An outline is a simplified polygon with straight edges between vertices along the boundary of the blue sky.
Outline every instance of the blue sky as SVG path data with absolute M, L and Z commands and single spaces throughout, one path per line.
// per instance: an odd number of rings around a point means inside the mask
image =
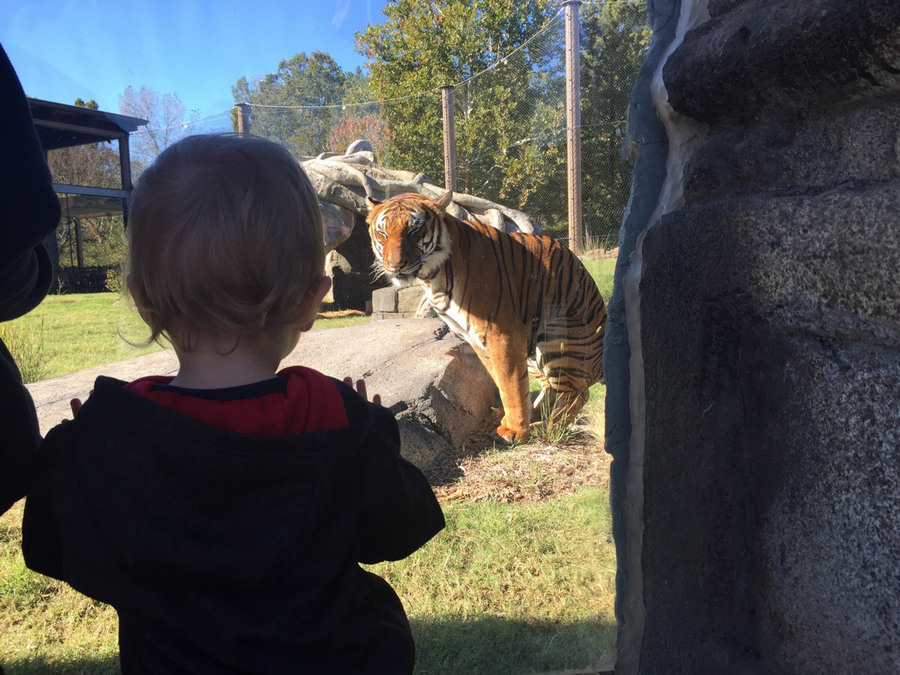
M 201 118 L 228 110 L 234 104 L 230 88 L 242 75 L 251 78 L 276 71 L 279 62 L 300 52 L 327 51 L 345 71 L 365 64 L 365 59 L 354 51 L 354 33 L 386 19 L 381 12 L 387 0 L 37 0 L 3 0 L 0 4 L 0 38 L 28 96 L 70 104 L 77 98 L 95 99 L 103 110 L 118 112 L 118 98 L 127 86 L 152 88 L 159 93 L 178 94 L 188 112 L 197 110 Z

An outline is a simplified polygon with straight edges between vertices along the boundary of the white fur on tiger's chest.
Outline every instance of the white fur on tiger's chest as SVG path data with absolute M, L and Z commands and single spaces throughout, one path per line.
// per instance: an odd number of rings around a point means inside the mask
M 457 336 L 464 340 L 473 348 L 486 352 L 484 335 L 479 334 L 469 322 L 467 316 L 453 300 L 449 295 L 443 292 L 435 292 L 429 286 L 424 285 L 426 296 L 431 306 L 440 317 Z

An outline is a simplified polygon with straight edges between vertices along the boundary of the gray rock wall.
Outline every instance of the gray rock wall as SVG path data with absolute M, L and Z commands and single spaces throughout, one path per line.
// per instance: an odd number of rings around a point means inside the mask
M 666 175 L 668 143 L 665 127 L 657 114 L 651 91 L 651 84 L 658 66 L 674 37 L 679 13 L 679 0 L 658 0 L 648 4 L 648 18 L 653 34 L 646 58 L 639 72 L 629 105 L 628 118 L 628 133 L 636 157 L 631 192 L 619 236 L 614 289 L 607 305 L 608 321 L 604 341 L 604 370 L 606 385 L 606 448 L 613 458 L 610 468 L 610 502 L 617 561 L 615 612 L 618 626 L 617 662 L 627 672 L 638 663 L 643 627 L 643 602 L 641 588 L 640 552 L 642 523 L 640 512 L 642 491 L 632 494 L 632 507 L 627 509 L 629 475 L 632 483 L 642 487 L 640 453 L 631 454 L 632 430 L 641 431 L 640 400 L 632 401 L 632 372 L 640 369 L 631 367 L 632 354 L 627 325 L 626 301 L 623 280 L 632 270 L 632 260 L 641 233 L 652 219 Z M 632 423 L 632 409 L 639 421 L 635 427 Z M 633 515 L 630 524 L 626 518 L 628 514 Z
M 656 111 L 669 133 L 667 180 L 659 188 L 656 206 L 621 277 L 629 342 L 630 445 L 612 443 L 611 450 L 627 460 L 628 472 L 613 500 L 620 525 L 619 672 L 900 672 L 900 458 L 900 86 L 900 4 L 894 0 L 807 0 L 801 3 L 754 0 L 684 0 L 678 16 L 687 32 L 674 31 L 674 49 L 659 72 Z

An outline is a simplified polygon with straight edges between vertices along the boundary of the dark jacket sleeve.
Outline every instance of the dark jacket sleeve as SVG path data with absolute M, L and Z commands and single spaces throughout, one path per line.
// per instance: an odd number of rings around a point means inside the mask
M 41 242 L 59 225 L 60 208 L 24 93 L 4 50 L 0 47 L 0 175 L 0 322 L 26 314 L 43 299 L 50 287 L 52 272 L 49 257 Z M 23 385 L 21 375 L 5 345 L 0 352 L 0 430 L 0 513 L 25 494 L 28 468 L 39 437 L 38 425 L 32 399 Z
M 26 564 L 30 569 L 58 579 L 64 579 L 60 537 L 54 500 L 54 476 L 58 466 L 59 454 L 71 445 L 75 422 L 65 422 L 50 430 L 41 444 L 35 460 L 32 478 L 25 506 L 22 526 L 23 532 L 22 550 Z
M 18 369 L 6 346 L 0 340 L 0 427 L 3 431 L 0 440 L 2 459 L 0 466 L 0 513 L 4 512 L 14 503 L 25 495 L 31 461 L 40 439 L 38 421 L 32 399 L 22 380 Z
M 375 483 L 376 494 L 372 505 L 363 516 L 361 534 L 360 562 L 368 564 L 389 560 L 398 560 L 408 556 L 423 545 L 445 526 L 444 517 L 430 484 L 420 470 L 400 455 L 400 441 L 397 423 L 390 411 L 380 406 L 369 404 L 374 416 L 373 443 L 381 447 L 369 447 L 366 451 L 378 456 L 384 464 L 372 472 L 380 478 Z
M 30 108 L 18 79 L 5 51 L 0 47 L 0 135 L 0 320 L 8 320 L 23 315 L 39 304 L 49 290 L 52 274 L 49 257 L 41 242 L 59 226 L 60 204 L 54 191 L 51 175 L 31 115 Z

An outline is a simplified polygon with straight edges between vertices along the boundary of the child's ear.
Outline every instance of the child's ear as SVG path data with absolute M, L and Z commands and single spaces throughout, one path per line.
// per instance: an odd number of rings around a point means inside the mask
M 137 285 L 132 276 L 129 274 L 126 279 L 127 288 L 138 311 L 143 321 L 149 325 L 148 316 L 149 316 L 145 308 L 142 297 L 137 291 Z
M 318 309 L 324 297 L 331 288 L 331 278 L 327 276 L 322 276 L 313 283 L 307 293 L 302 306 L 301 311 L 305 318 L 301 328 L 301 332 L 306 332 L 311 328 L 315 320 Z
M 308 293 L 312 299 L 314 305 L 318 306 L 330 289 L 332 284 L 331 278 L 327 276 L 322 276 L 314 283 Z

